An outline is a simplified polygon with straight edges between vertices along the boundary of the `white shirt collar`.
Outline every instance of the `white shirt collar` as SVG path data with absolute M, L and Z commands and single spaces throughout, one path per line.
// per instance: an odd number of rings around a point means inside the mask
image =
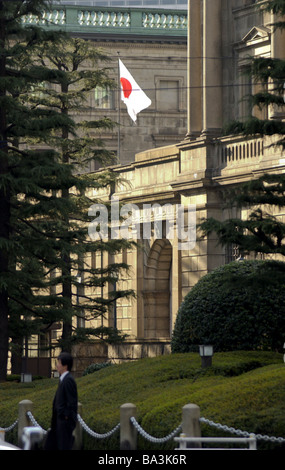
M 60 376 L 60 380 L 61 382 L 64 378 L 69 372 L 70 371 L 66 371 Z

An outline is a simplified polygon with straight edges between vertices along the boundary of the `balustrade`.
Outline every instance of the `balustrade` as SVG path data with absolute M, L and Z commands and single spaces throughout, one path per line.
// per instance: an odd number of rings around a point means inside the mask
M 240 163 L 245 161 L 249 159 L 255 159 L 264 155 L 264 144 L 262 139 L 254 139 L 250 140 L 244 140 L 240 142 L 221 142 L 219 150 L 219 156 L 218 160 L 219 162 L 219 166 L 224 166 L 229 164 Z
M 95 27 L 104 29 L 109 28 L 120 30 L 126 29 L 144 34 L 151 31 L 162 30 L 167 30 L 171 34 L 187 34 L 187 12 L 181 11 L 178 15 L 175 11 L 170 11 L 166 13 L 158 10 L 148 11 L 137 9 L 116 9 L 97 7 L 85 7 L 77 8 L 73 6 L 65 6 L 64 8 L 58 9 L 54 9 L 51 11 L 44 11 L 40 17 L 32 15 L 26 15 L 22 20 L 25 25 L 36 24 L 47 27 L 62 26 L 69 30 L 78 29 L 78 27 L 87 28 Z

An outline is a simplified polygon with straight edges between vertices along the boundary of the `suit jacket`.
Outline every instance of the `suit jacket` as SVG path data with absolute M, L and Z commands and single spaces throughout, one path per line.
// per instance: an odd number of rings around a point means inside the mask
M 70 373 L 68 373 L 59 384 L 56 394 L 53 401 L 52 425 L 52 429 L 56 429 L 57 422 L 63 420 L 65 421 L 74 429 L 76 425 L 77 417 L 77 405 L 78 401 L 77 388 L 76 382 Z

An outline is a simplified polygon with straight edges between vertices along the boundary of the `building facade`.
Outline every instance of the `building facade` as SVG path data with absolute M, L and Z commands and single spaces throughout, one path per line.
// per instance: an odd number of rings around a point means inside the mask
M 166 11 L 156 7 L 142 8 L 132 8 L 100 6 L 94 6 L 93 2 L 56 2 L 52 10 L 44 12 L 41 24 L 46 28 L 63 30 L 75 36 L 91 41 L 95 48 L 100 48 L 110 59 L 107 65 L 110 70 L 109 75 L 119 85 L 114 90 L 96 89 L 89 95 L 87 108 L 81 116 L 82 120 L 99 119 L 106 116 L 121 125 L 111 130 L 101 134 L 105 147 L 117 155 L 119 169 L 133 162 L 138 152 L 176 143 L 183 139 L 187 131 L 187 10 L 177 11 L 173 8 Z M 129 116 L 125 104 L 120 100 L 118 66 L 119 57 L 152 102 L 151 106 L 140 113 L 135 125 Z M 25 365 L 35 374 L 41 374 L 42 369 L 48 370 L 49 360 L 46 347 L 60 336 L 61 330 L 55 324 L 46 337 L 34 337 L 25 345 Z M 97 360 L 108 355 L 105 348 L 99 347 L 99 352 L 94 354 L 95 345 L 90 353 L 92 357 L 98 355 Z M 30 16 L 23 19 L 28 24 L 39 23 L 37 18 Z M 84 171 L 91 172 L 97 170 L 96 162 L 92 162 Z M 119 318 L 118 327 L 122 324 Z M 107 321 L 114 322 L 113 318 Z
M 285 159 L 281 149 L 269 145 L 275 138 L 232 136 L 222 136 L 222 129 L 225 123 L 235 119 L 245 119 L 249 112 L 245 96 L 258 90 L 259 85 L 243 75 L 249 56 L 269 57 L 285 59 L 285 32 L 275 31 L 272 26 L 276 19 L 270 14 L 256 7 L 261 3 L 253 0 L 188 0 L 187 47 L 187 94 L 182 99 L 181 105 L 187 108 L 187 124 L 182 139 L 179 135 L 175 141 L 175 127 L 167 127 L 166 121 L 161 121 L 160 132 L 150 130 L 159 118 L 154 109 L 145 110 L 141 115 L 141 119 L 149 120 L 150 124 L 143 138 L 144 130 L 139 126 L 133 130 L 142 149 L 130 153 L 121 147 L 120 163 L 114 168 L 125 182 L 118 183 L 112 196 L 124 204 L 131 204 L 136 210 L 138 248 L 122 253 L 117 260 L 122 260 L 130 266 L 130 271 L 120 279 L 119 284 L 124 289 L 133 289 L 136 293 L 136 298 L 118 301 L 115 309 L 105 321 L 107 325 L 115 325 L 128 336 L 124 343 L 117 346 L 95 344 L 75 348 L 77 374 L 88 364 L 108 359 L 114 361 L 131 360 L 143 357 L 169 353 L 171 336 L 179 306 L 187 293 L 205 274 L 233 259 L 235 255 L 229 246 L 227 250 L 219 246 L 214 236 L 202 239 L 197 237 L 192 213 L 195 207 L 195 221 L 210 217 L 223 220 L 233 215 L 230 210 L 224 211 L 221 204 L 223 190 L 266 173 L 284 172 Z M 120 54 L 131 71 L 141 68 L 141 61 L 134 52 L 134 45 L 125 39 L 117 44 L 121 46 Z M 174 59 L 175 54 L 171 51 L 172 59 L 163 58 L 168 80 L 174 81 L 181 78 L 180 86 L 185 78 Z M 153 45 L 146 41 L 146 55 L 151 52 L 152 63 L 159 57 L 157 30 L 153 30 Z M 145 208 L 153 208 L 155 203 L 161 210 L 157 216 L 151 211 L 152 229 L 144 234 Z M 260 115 L 261 111 L 255 111 L 257 116 L 284 119 L 285 114 L 269 108 Z M 169 233 L 167 210 L 170 206 L 174 211 L 173 231 Z M 94 267 L 108 262 L 108 259 L 88 260 Z M 189 233 L 179 231 L 179 224 L 189 228 L 189 219 L 192 226 Z M 155 231 L 154 221 L 160 221 L 159 237 Z M 142 88 L 147 88 L 147 79 L 142 77 Z M 188 244 L 181 244 L 183 233 Z M 157 135 L 156 145 L 150 145 L 155 140 L 152 135 Z M 132 55 L 132 62 L 128 60 L 129 50 Z M 109 200 L 111 195 L 107 192 L 104 197 Z M 145 139 L 149 142 L 146 147 L 142 143 Z M 157 70 L 155 77 L 159 80 L 160 74 Z M 175 41 L 170 47 L 178 47 Z M 98 195 L 89 193 L 90 198 Z M 280 210 L 279 217 L 285 216 Z
M 227 122 L 248 117 L 247 103 L 242 99 L 247 95 L 256 91 L 260 85 L 243 76 L 243 72 L 249 56 L 285 58 L 285 33 L 273 30 L 274 16 L 257 8 L 257 2 L 248 0 L 189 0 L 188 35 L 188 54 L 187 135 L 174 145 L 153 149 L 136 154 L 134 162 L 116 169 L 130 185 L 117 185 L 115 195 L 122 203 L 133 203 L 139 210 L 139 222 L 143 221 L 145 205 L 159 204 L 162 208 L 167 204 L 175 208 L 183 206 L 186 226 L 190 207 L 195 207 L 197 221 L 210 217 L 223 220 L 237 214 L 222 210 L 221 197 L 224 189 L 267 173 L 284 172 L 285 159 L 281 149 L 270 145 L 275 138 L 232 136 L 222 137 L 222 127 Z M 235 258 L 230 246 L 226 249 L 219 246 L 214 236 L 193 241 L 186 248 L 180 247 L 176 230 L 172 238 L 166 236 L 166 229 L 158 239 L 152 231 L 150 237 L 143 238 L 140 225 L 140 238 L 143 247 L 124 254 L 126 262 L 132 267 L 131 275 L 121 281 L 125 288 L 134 288 L 138 298 L 117 305 L 116 320 L 118 327 L 129 336 L 125 344 L 108 348 L 107 355 L 112 360 L 133 359 L 170 352 L 170 340 L 178 309 L 184 297 L 200 278 L 217 267 Z M 285 114 L 270 108 L 261 117 L 284 119 Z M 167 223 L 166 211 L 161 211 L 162 226 Z M 285 218 L 281 210 L 277 216 Z M 110 325 L 115 320 L 109 317 Z
M 176 143 L 185 137 L 187 126 L 187 10 L 168 9 L 167 11 L 153 7 L 147 8 L 132 8 L 84 5 L 83 1 L 75 5 L 55 6 L 53 11 L 44 13 L 43 25 L 47 28 L 64 30 L 74 36 L 88 40 L 108 56 L 109 75 L 114 81 L 115 85 L 114 89 L 96 89 L 89 96 L 89 109 L 83 119 L 99 119 L 106 116 L 118 124 L 113 131 L 105 132 L 102 136 L 106 148 L 115 154 L 120 164 L 128 163 L 134 160 L 135 154 L 141 151 Z M 118 64 L 119 57 L 139 85 L 151 100 L 151 105 L 139 114 L 136 124 L 129 117 L 125 104 L 121 101 Z M 93 171 L 97 168 L 94 161 L 86 171 Z M 31 17 L 25 19 L 28 24 L 37 20 Z

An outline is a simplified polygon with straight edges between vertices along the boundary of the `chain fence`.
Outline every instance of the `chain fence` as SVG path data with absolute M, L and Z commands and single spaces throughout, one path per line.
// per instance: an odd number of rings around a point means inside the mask
M 217 429 L 234 434 L 235 434 L 241 437 L 248 437 L 253 436 L 258 440 L 269 441 L 277 443 L 283 443 L 285 442 L 285 438 L 281 437 L 270 436 L 252 433 L 250 433 L 246 431 L 244 431 L 223 425 L 219 423 L 216 423 L 208 419 L 201 417 L 200 422 L 216 428 Z
M 285 438 L 281 437 L 270 436 L 252 433 L 217 423 L 211 420 L 201 417 L 199 420 L 201 423 L 232 434 L 235 434 L 241 437 L 247 437 L 254 436 L 257 440 L 261 440 L 281 444 L 285 442 Z M 182 429 L 182 425 L 181 424 L 168 435 L 160 438 L 152 436 L 145 431 L 137 421 L 135 417 L 131 417 L 130 420 L 137 431 L 142 437 L 151 442 L 161 444 L 173 439 Z M 77 416 L 79 424 L 81 425 L 83 430 L 88 433 L 92 437 L 98 439 L 104 439 L 108 438 L 120 429 L 120 422 L 114 428 L 107 432 L 101 434 L 94 431 L 88 426 L 79 414 Z M 43 429 L 36 420 L 31 412 L 27 410 L 27 415 L 32 425 L 33 426 L 42 428 L 44 434 L 48 432 Z M 13 424 L 5 428 L 0 427 L 0 431 L 9 432 L 17 426 L 19 420 L 16 420 Z
M 119 423 L 111 430 L 105 433 L 101 434 L 98 433 L 90 429 L 79 414 L 78 415 L 78 420 L 85 432 L 86 432 L 91 436 L 98 439 L 104 439 L 109 437 L 117 431 L 118 431 L 120 427 L 120 423 Z
M 13 424 L 5 428 L 0 427 L 0 432 L 8 432 L 12 430 L 16 427 L 18 423 L 18 418 Z
M 141 427 L 134 417 L 131 417 L 130 419 L 132 423 L 138 432 L 147 440 L 153 443 L 162 443 L 166 442 L 171 439 L 182 429 L 182 425 L 180 425 L 172 432 L 168 435 L 162 438 L 157 438 L 150 435 Z

